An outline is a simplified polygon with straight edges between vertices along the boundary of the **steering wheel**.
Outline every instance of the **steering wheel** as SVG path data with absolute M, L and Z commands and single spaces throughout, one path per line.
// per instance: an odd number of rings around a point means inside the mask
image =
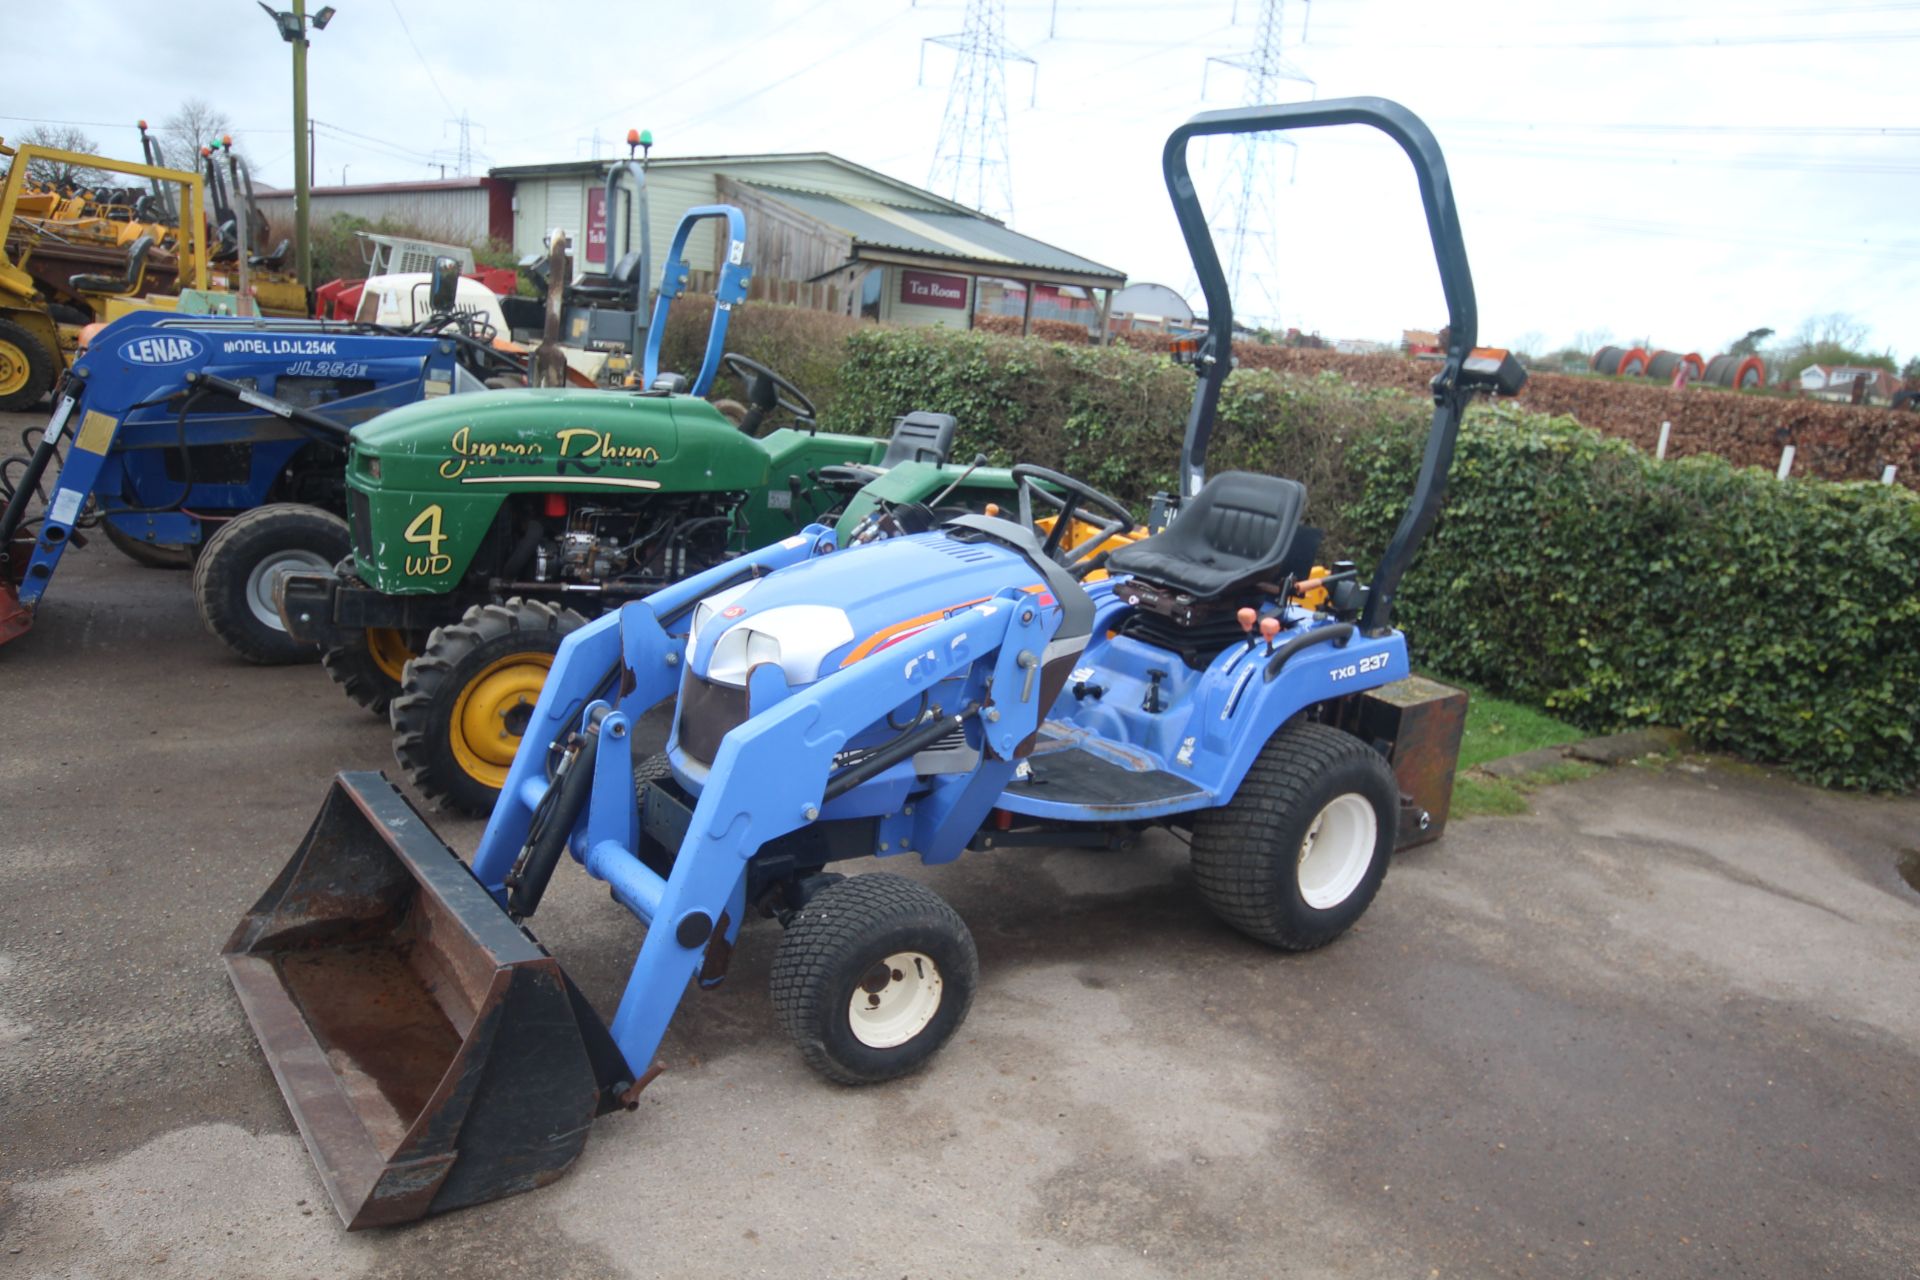
M 1017 487 L 1020 524 L 1030 528 L 1035 524 L 1033 498 L 1037 495 L 1056 510 L 1055 522 L 1042 548 L 1054 562 L 1067 569 L 1078 580 L 1093 570 L 1096 551 L 1111 538 L 1132 531 L 1137 525 L 1130 511 L 1116 499 L 1076 479 L 1050 469 L 1024 463 L 1013 466 L 1010 473 Z M 1083 503 L 1096 507 L 1111 518 L 1102 524 L 1097 535 L 1068 550 L 1063 543 Z M 1057 494 L 1040 482 L 1065 492 Z
M 764 417 L 765 406 L 752 404 L 753 378 L 765 378 L 774 390 L 776 405 L 795 417 L 814 422 L 818 412 L 808 397 L 790 381 L 761 363 L 730 351 L 723 355 L 721 363 L 724 369 L 738 379 L 748 392 L 749 415 L 741 424 L 742 430 L 749 431 Z

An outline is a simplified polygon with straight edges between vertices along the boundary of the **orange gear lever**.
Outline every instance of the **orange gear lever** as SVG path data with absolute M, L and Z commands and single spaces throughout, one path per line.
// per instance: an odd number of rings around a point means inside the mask
M 1281 627 L 1280 618 L 1271 615 L 1261 619 L 1259 625 L 1260 633 L 1270 648 Z
M 1251 636 L 1254 628 L 1258 612 L 1253 607 L 1241 607 L 1237 612 L 1237 620 L 1243 632 Z

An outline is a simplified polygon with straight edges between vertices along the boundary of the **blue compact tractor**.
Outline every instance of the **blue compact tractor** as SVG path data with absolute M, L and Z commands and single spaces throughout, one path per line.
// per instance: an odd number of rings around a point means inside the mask
M 966 925 L 921 878 L 841 871 L 866 856 L 944 865 L 968 851 L 1023 844 L 1119 846 L 1147 827 L 1171 827 L 1189 840 L 1196 889 L 1227 926 L 1284 952 L 1325 946 L 1353 925 L 1379 891 L 1392 852 L 1445 812 L 1462 700 L 1407 696 L 1407 639 L 1390 624 L 1397 584 L 1440 505 L 1460 417 L 1474 391 L 1516 391 L 1523 375 L 1505 352 L 1476 351 L 1472 285 L 1441 151 L 1419 119 L 1383 99 L 1348 100 L 1204 113 L 1175 130 L 1165 149 L 1165 176 L 1209 306 L 1176 512 L 1163 531 L 1137 539 L 1128 507 L 1074 477 L 1022 466 L 1017 517 L 878 509 L 843 541 L 820 525 L 628 604 L 571 634 L 561 646 L 471 866 L 463 865 L 379 774 L 341 774 L 303 848 L 242 923 L 226 949 L 232 979 L 341 1214 L 350 1226 L 394 1222 L 542 1184 L 574 1158 L 595 1113 L 633 1106 L 684 992 L 723 980 L 743 921 L 760 913 L 785 928 L 771 967 L 774 1010 L 809 1066 L 838 1083 L 882 1082 L 918 1068 L 954 1035 L 975 997 L 978 963 Z M 1451 316 L 1451 345 L 1433 383 L 1434 415 L 1411 506 L 1368 581 L 1345 562 L 1317 572 L 1298 481 L 1203 468 L 1216 402 L 1230 367 L 1231 299 L 1186 166 L 1192 138 L 1357 123 L 1382 130 L 1413 160 Z M 619 1007 L 603 1022 L 524 926 L 566 855 L 648 927 Z M 669 700 L 675 709 L 664 755 L 635 752 L 639 717 Z

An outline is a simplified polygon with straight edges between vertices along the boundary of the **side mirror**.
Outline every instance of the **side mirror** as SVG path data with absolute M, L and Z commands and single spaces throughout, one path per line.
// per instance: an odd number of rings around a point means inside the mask
M 429 307 L 432 314 L 436 316 L 450 314 L 455 310 L 458 282 L 460 275 L 459 262 L 450 256 L 440 256 L 435 259 L 432 270 L 429 294 Z

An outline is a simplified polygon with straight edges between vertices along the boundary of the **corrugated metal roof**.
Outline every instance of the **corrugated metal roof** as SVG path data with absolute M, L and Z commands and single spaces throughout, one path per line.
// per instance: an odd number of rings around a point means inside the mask
M 1001 264 L 1108 278 L 1120 283 L 1125 280 L 1125 273 L 1021 234 L 985 217 L 909 208 L 755 183 L 748 183 L 779 202 L 848 234 L 856 244 L 983 264 Z

